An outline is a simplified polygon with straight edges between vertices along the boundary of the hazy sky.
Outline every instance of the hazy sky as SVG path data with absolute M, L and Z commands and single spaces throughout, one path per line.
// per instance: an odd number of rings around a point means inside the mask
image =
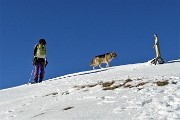
M 97 55 L 109 52 L 114 51 L 118 54 L 118 59 L 113 60 L 110 65 L 113 66 L 136 63 L 145 62 L 155 57 L 155 50 L 153 49 L 154 41 L 154 33 L 158 34 L 160 43 L 162 58 L 166 60 L 179 59 L 180 57 L 180 0 L 0 0 L 0 87 L 1 89 L 15 86 L 28 83 L 33 66 L 32 65 L 33 50 L 35 45 L 38 43 L 39 39 L 44 38 L 47 42 L 47 58 L 49 63 L 46 69 L 45 80 L 67 74 L 83 71 L 91 70 L 93 68 L 89 66 L 89 64 L 93 57 Z

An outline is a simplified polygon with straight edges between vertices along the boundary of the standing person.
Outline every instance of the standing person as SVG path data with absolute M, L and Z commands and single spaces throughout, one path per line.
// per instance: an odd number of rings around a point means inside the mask
M 44 73 L 45 73 L 44 69 L 46 66 L 48 62 L 47 63 L 46 54 L 46 43 L 45 39 L 40 39 L 39 42 L 40 43 L 36 45 L 34 49 L 34 56 L 33 60 L 34 70 L 34 79 L 33 83 L 35 83 L 42 82 L 42 81 L 44 77 Z M 39 75 L 39 71 L 40 69 L 40 73 Z M 39 82 L 38 80 L 39 77 Z

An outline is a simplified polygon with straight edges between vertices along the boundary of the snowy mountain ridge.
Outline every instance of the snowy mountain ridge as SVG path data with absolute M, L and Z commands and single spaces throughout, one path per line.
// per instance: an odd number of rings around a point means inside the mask
M 3 120 L 70 120 L 150 120 L 180 120 L 180 114 L 180 59 L 178 60 L 174 60 L 161 65 L 152 65 L 148 62 L 128 65 L 117 66 L 93 70 L 70 74 L 47 80 L 39 84 L 26 85 L 18 86 L 18 87 L 0 90 L 0 119 Z

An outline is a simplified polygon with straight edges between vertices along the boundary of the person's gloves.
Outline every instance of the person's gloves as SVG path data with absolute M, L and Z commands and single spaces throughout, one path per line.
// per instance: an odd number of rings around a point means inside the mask
M 45 66 L 46 67 L 48 63 L 48 62 L 46 59 Z

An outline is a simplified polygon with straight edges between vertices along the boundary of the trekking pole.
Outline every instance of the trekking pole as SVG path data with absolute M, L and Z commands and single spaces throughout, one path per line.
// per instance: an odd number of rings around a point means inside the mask
M 30 84 L 32 76 L 34 69 L 34 64 L 33 66 L 33 70 L 32 68 L 31 74 L 29 80 L 27 84 Z

